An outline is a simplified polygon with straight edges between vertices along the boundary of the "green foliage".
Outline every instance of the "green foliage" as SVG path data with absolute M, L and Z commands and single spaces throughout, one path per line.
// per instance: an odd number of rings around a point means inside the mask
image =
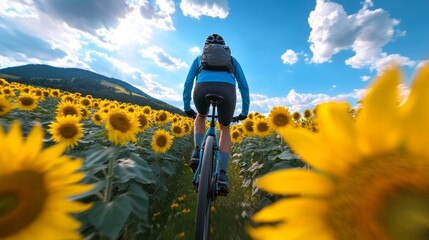
M 240 174 L 242 178 L 242 186 L 245 187 L 252 186 L 252 195 L 261 200 L 257 201 L 260 205 L 256 207 L 258 208 L 271 202 L 276 198 L 260 190 L 254 185 L 254 181 L 258 178 L 270 172 L 282 169 L 293 168 L 303 168 L 305 165 L 292 151 L 288 145 L 284 143 L 277 133 L 273 133 L 267 137 L 262 138 L 258 137 L 245 137 L 242 142 L 233 145 L 232 155 L 232 159 L 234 163 L 240 166 Z

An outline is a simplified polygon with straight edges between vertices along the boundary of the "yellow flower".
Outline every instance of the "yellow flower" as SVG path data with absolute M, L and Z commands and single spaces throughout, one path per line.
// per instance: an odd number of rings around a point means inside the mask
M 150 127 L 150 121 L 149 116 L 144 113 L 141 111 L 135 113 L 138 120 L 140 124 L 139 131 L 142 132 L 148 128 Z
M 185 133 L 183 127 L 182 128 L 181 124 L 177 123 L 173 123 L 171 127 L 171 131 L 174 137 L 180 137 L 184 136 Z
M 183 196 L 179 196 L 178 199 L 179 202 L 183 201 L 186 197 L 184 194 Z
M 317 118 L 320 131 L 316 134 L 306 129 L 289 127 L 280 131 L 281 136 L 302 159 L 314 168 L 314 172 L 300 169 L 274 171 L 257 180 L 257 186 L 271 193 L 285 195 L 291 194 L 300 196 L 280 200 L 256 213 L 252 218 L 257 222 L 280 222 L 274 226 L 266 226 L 248 230 L 255 239 L 416 239 L 428 239 L 429 225 L 429 149 L 427 143 L 429 136 L 429 64 L 416 75 L 409 97 L 403 105 L 399 105 L 398 88 L 401 74 L 398 68 L 387 69 L 371 87 L 362 101 L 362 109 L 355 120 L 349 115 L 350 107 L 346 103 L 327 103 L 317 107 Z
M 52 134 L 52 139 L 56 142 L 63 142 L 68 146 L 73 147 L 72 148 L 78 144 L 78 140 L 83 137 L 83 129 L 82 124 L 78 122 L 80 120 L 77 116 L 73 115 L 68 115 L 57 118 L 57 122 L 53 122 L 48 126 L 50 127 L 48 131 Z
M 106 114 L 106 126 L 105 126 L 108 131 L 108 139 L 114 142 L 115 144 L 124 145 L 129 142 L 136 142 L 136 135 L 139 130 L 140 124 L 135 115 L 126 113 L 125 111 L 118 108 L 112 109 Z
M 236 130 L 231 131 L 231 139 L 232 143 L 238 143 L 242 141 L 242 134 L 238 129 L 234 129 Z
M 91 189 L 92 185 L 84 185 L 79 183 L 84 177 L 83 173 L 77 172 L 83 163 L 81 159 L 73 160 L 66 156 L 61 156 L 66 146 L 62 144 L 52 146 L 46 149 L 42 149 L 43 143 L 43 131 L 40 126 L 35 126 L 30 132 L 25 140 L 23 139 L 19 122 L 14 122 L 6 134 L 0 127 L 0 239 L 82 239 L 78 231 L 81 226 L 80 222 L 70 215 L 87 210 L 91 205 L 69 200 L 71 196 L 83 193 Z
M 93 122 L 98 125 L 101 125 L 103 123 L 103 119 L 102 114 L 98 111 L 94 113 L 93 113 L 91 117 L 92 122 Z
M 4 116 L 5 115 L 13 109 L 12 104 L 10 102 L 5 96 L 1 95 L 0 96 L 0 116 Z
M 151 144 L 153 151 L 157 152 L 158 153 L 164 153 L 172 146 L 173 140 L 173 136 L 170 135 L 169 132 L 166 131 L 162 129 L 159 129 L 155 131 L 152 138 Z
M 57 116 L 57 117 L 61 117 L 69 115 L 74 115 L 80 118 L 81 118 L 82 114 L 81 110 L 81 106 L 72 102 L 68 101 L 61 101 L 57 106 L 56 112 Z
M 75 101 L 75 99 L 73 95 L 70 95 L 66 94 L 68 95 L 64 95 L 61 97 L 61 101 L 63 102 L 67 102 L 74 103 Z
M 92 100 L 90 98 L 86 97 L 80 99 L 80 104 L 86 108 L 92 106 Z
M 169 113 L 167 111 L 163 110 L 158 110 L 155 117 L 155 120 L 158 124 L 163 125 L 170 121 L 169 117 Z
M 178 238 L 181 239 L 185 237 L 185 232 L 181 232 L 178 234 Z
M 175 208 L 179 207 L 179 204 L 177 203 L 172 203 L 170 206 L 172 209 Z
M 258 118 L 254 121 L 253 128 L 254 134 L 259 137 L 265 137 L 271 134 L 272 133 L 272 129 L 270 125 L 269 120 L 265 118 Z
M 3 95 L 10 97 L 16 96 L 15 95 L 15 93 L 11 87 L 7 86 L 6 87 L 0 88 L 1 89 L 1 93 L 3 93 Z
M 29 93 L 21 92 L 18 98 L 17 99 L 17 108 L 22 109 L 20 110 L 30 111 L 34 109 L 38 106 L 38 97 L 31 93 Z
M 249 137 L 253 136 L 254 134 L 254 127 L 253 129 L 254 124 L 254 120 L 250 119 L 251 118 L 246 118 L 242 123 L 243 127 L 242 129 L 244 130 L 244 134 Z
M 278 130 L 284 128 L 290 124 L 291 120 L 291 118 L 289 110 L 287 108 L 280 106 L 279 106 L 272 108 L 269 115 L 270 123 L 271 126 L 274 130 Z

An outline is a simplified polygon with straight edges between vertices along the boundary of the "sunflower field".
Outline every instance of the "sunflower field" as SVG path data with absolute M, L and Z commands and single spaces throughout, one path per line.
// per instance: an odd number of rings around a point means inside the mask
M 237 176 L 232 188 L 241 198 L 230 196 L 211 209 L 214 217 L 212 232 L 223 231 L 216 224 L 225 220 L 224 228 L 246 218 L 245 223 L 240 225 L 244 233 L 238 229 L 216 239 L 429 239 L 429 149 L 426 142 L 429 137 L 429 64 L 416 73 L 409 93 L 405 98 L 398 90 L 402 80 L 402 70 L 394 66 L 386 69 L 370 86 L 356 108 L 345 102 L 327 102 L 302 112 L 290 112 L 288 108 L 281 106 L 273 107 L 267 116 L 254 111 L 241 123 L 230 126 L 233 146 L 230 166 Z M 192 239 L 192 234 L 183 225 L 192 224 L 195 204 L 181 189 L 190 182 L 192 175 L 186 165 L 193 147 L 193 120 L 170 112 L 73 93 L 24 85 L 0 79 L 0 239 Z M 215 215 L 228 199 L 241 211 L 231 217 L 232 208 Z M 176 228 L 169 228 L 168 223 L 175 223 Z M 169 215 L 163 220 L 158 219 L 164 214 Z

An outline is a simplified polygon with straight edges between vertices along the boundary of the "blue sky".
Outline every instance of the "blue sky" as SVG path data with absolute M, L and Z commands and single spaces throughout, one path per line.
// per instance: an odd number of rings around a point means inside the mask
M 393 60 L 402 66 L 405 74 L 406 84 L 401 86 L 401 93 L 406 94 L 413 74 L 429 57 L 429 20 L 427 16 L 429 1 L 425 0 L 273 0 L 269 1 L 255 0 L 239 1 L 217 0 L 11 0 L 0 0 L 0 68 L 33 63 L 42 63 L 60 67 L 78 67 L 123 80 L 139 88 L 150 95 L 182 109 L 182 97 L 183 83 L 192 60 L 201 52 L 205 38 L 212 33 L 221 34 L 244 70 L 250 89 L 250 110 L 266 114 L 275 106 L 285 106 L 294 111 L 303 111 L 321 102 L 334 100 L 347 101 L 354 105 L 364 94 L 364 90 L 387 63 Z M 241 111 L 241 103 L 239 99 L 236 111 Z

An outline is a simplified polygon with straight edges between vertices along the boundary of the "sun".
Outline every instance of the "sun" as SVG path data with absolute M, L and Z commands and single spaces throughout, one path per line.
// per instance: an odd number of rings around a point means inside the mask
M 13 122 L 7 134 L 0 129 L 0 144 L 3 148 L 0 152 L 0 239 L 82 239 L 78 231 L 81 225 L 71 214 L 82 212 L 88 209 L 91 205 L 69 200 L 71 196 L 84 193 L 92 189 L 92 185 L 79 184 L 84 177 L 84 173 L 78 171 L 82 164 L 82 159 L 72 159 L 62 154 L 67 146 L 63 144 L 55 145 L 42 150 L 43 142 L 43 129 L 37 125 L 31 130 L 26 139 L 22 138 L 21 127 L 18 122 Z
M 257 180 L 257 186 L 273 194 L 292 195 L 299 196 L 282 199 L 256 213 L 252 218 L 257 222 L 278 222 L 275 226 L 266 225 L 259 228 L 250 228 L 250 234 L 256 239 L 408 239 L 418 240 L 429 239 L 429 149 L 426 142 L 429 137 L 429 65 L 425 65 L 417 74 L 407 100 L 402 105 L 398 92 L 401 75 L 399 68 L 391 66 L 377 79 L 362 100 L 362 107 L 355 119 L 350 114 L 350 106 L 346 103 L 327 103 L 317 106 L 318 134 L 303 128 L 288 127 L 278 131 L 282 137 L 302 160 L 312 167 L 311 171 L 300 169 L 279 170 L 268 174 Z

